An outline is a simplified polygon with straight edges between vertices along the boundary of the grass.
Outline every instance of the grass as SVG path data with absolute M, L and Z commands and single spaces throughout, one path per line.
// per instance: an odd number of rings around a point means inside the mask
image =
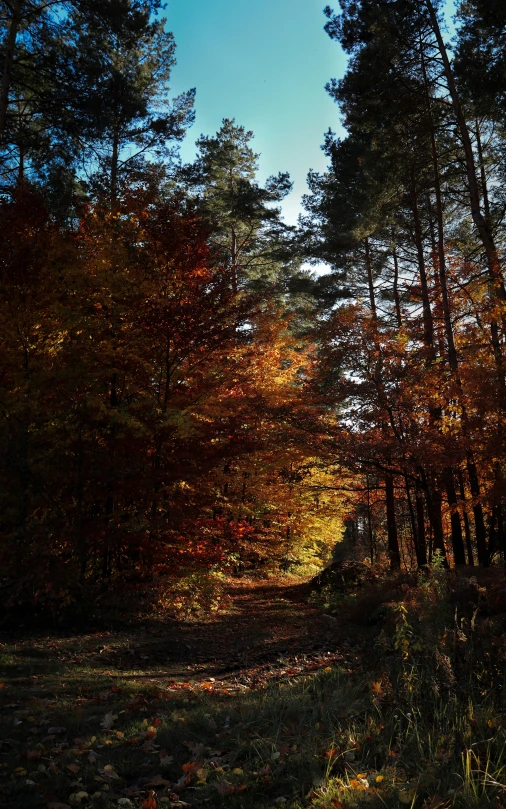
M 499 807 L 502 794 L 506 795 L 505 722 L 493 695 L 485 695 L 482 705 L 465 704 L 450 695 L 427 695 L 426 705 L 406 706 L 404 695 L 397 695 L 388 680 L 374 681 L 363 673 L 332 668 L 291 682 L 238 693 L 213 683 L 160 683 L 142 679 L 134 672 L 113 676 L 77 667 L 62 680 L 56 672 L 38 675 L 6 681 L 2 693 L 0 804 L 10 809 L 30 809 L 43 806 L 59 809 L 64 805 L 106 809 L 110 807 L 223 806 L 246 809 L 276 807 L 372 807 Z M 7 664 L 15 665 L 15 652 L 7 650 Z
M 403 809 L 447 809 L 499 809 L 506 806 L 506 686 L 504 669 L 492 660 L 493 638 L 487 636 L 485 652 L 463 620 L 452 630 L 448 594 L 441 579 L 410 591 L 411 604 L 390 606 L 387 622 L 362 655 L 363 666 L 345 667 L 327 666 L 316 672 L 251 689 L 239 679 L 198 680 L 195 674 L 172 679 L 141 665 L 140 659 L 127 669 L 128 635 L 106 637 L 106 645 L 114 644 L 126 654 L 103 661 L 102 648 L 90 649 L 91 640 L 49 638 L 5 644 L 0 647 L 0 805 L 6 809 L 81 807 L 87 809 L 186 807 L 224 807 L 231 809 L 340 809 Z M 377 609 L 368 592 L 369 608 Z

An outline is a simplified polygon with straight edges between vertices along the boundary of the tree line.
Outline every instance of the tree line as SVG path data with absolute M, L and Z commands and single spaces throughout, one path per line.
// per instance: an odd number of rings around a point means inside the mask
M 340 14 L 326 7 L 326 31 L 350 56 L 344 78 L 330 81 L 326 89 L 339 104 L 347 134 L 341 140 L 328 131 L 324 147 L 330 163 L 327 173 L 310 175 L 305 226 L 308 249 L 331 263 L 332 271 L 319 286 L 326 308 L 320 318 L 322 357 L 319 373 L 322 396 L 339 414 L 335 443 L 365 479 L 366 496 L 362 503 L 372 556 L 377 528 L 383 521 L 391 567 L 399 568 L 401 559 L 422 567 L 438 552 L 444 563 L 488 565 L 496 555 L 505 556 L 504 489 L 505 342 L 504 229 L 504 81 L 502 77 L 506 15 L 500 4 L 476 1 L 460 3 L 453 45 L 446 45 L 442 5 L 432 1 L 342 2 Z
M 341 0 L 338 14 L 326 7 L 326 31 L 350 55 L 346 74 L 326 88 L 339 105 L 347 136 L 325 135 L 328 171 L 309 174 L 304 216 L 296 229 L 283 223 L 279 204 L 292 187 L 284 171 L 260 185 L 251 133 L 229 118 L 215 135 L 199 138 L 195 162 L 181 166 L 176 148 L 193 120 L 194 90 L 171 99 L 169 81 L 176 47 L 157 2 L 122 0 L 66 2 L 3 0 L 1 21 L 0 152 L 0 328 L 3 348 L 0 376 L 0 549 L 4 603 L 71 603 L 88 589 L 178 573 L 192 565 L 239 566 L 274 559 L 281 565 L 325 561 L 347 518 L 348 532 L 375 564 L 385 557 L 392 568 L 425 566 L 439 554 L 444 564 L 488 564 L 506 552 L 504 501 L 505 291 L 503 272 L 506 81 L 503 77 L 506 13 L 499 4 L 476 0 L 460 4 L 455 41 L 449 48 L 440 6 L 432 0 Z M 330 271 L 318 277 L 307 268 L 309 262 L 326 262 Z

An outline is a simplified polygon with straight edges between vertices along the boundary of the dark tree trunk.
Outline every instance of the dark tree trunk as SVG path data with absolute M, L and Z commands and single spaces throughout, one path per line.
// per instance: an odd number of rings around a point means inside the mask
M 388 546 L 388 551 L 390 562 L 390 569 L 395 570 L 400 569 L 400 551 L 398 537 L 395 509 L 395 498 L 393 477 L 389 474 L 385 476 L 386 496 L 386 514 L 387 524 Z
M 429 481 L 427 475 L 423 471 L 424 487 L 426 497 L 427 509 L 432 530 L 433 541 L 432 552 L 440 551 L 442 557 L 444 566 L 448 567 L 444 537 L 441 510 L 441 493 L 438 487 L 434 481 Z
M 444 483 L 451 515 L 452 541 L 452 545 L 455 565 L 466 565 L 465 553 L 462 530 L 455 487 L 453 469 L 448 466 L 443 472 Z
M 12 14 L 5 44 L 3 73 L 0 88 L 0 146 L 2 146 L 4 139 L 9 101 L 9 94 L 11 83 L 17 35 L 19 30 L 22 16 L 23 0 L 15 0 L 11 7 Z
M 473 500 L 473 509 L 475 524 L 475 531 L 478 560 L 479 565 L 487 567 L 489 564 L 486 541 L 486 533 L 482 507 L 480 500 L 480 488 L 477 470 L 474 462 L 469 454 L 467 460 L 467 467 L 471 493 Z
M 462 472 L 459 468 L 458 473 L 459 489 L 461 502 L 463 506 L 463 517 L 468 564 L 470 567 L 474 566 L 474 561 L 469 520 L 466 509 L 466 501 L 464 483 Z
M 427 546 L 426 541 L 425 518 L 423 495 L 421 487 L 417 480 L 415 492 L 416 492 L 416 505 L 417 527 L 417 558 L 419 567 L 426 566 L 427 564 Z

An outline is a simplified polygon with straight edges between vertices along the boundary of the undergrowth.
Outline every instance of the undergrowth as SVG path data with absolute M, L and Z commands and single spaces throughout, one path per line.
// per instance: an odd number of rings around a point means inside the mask
M 309 809 L 347 808 L 482 809 L 506 807 L 506 708 L 502 602 L 503 574 L 497 571 L 470 577 L 437 570 L 417 579 L 407 590 L 404 577 L 382 581 L 354 596 L 340 594 L 342 609 L 348 611 L 349 630 L 375 616 L 358 669 L 327 667 L 318 673 L 254 690 L 213 681 L 164 682 L 147 680 L 138 672 L 94 672 L 76 664 L 66 676 L 37 673 L 36 661 L 31 663 L 30 678 L 21 676 L 16 663 L 16 648 L 5 644 L 2 651 L 13 675 L 1 688 L 0 805 L 13 809 L 81 807 L 87 809 L 178 807 L 229 807 L 233 809 Z M 395 600 L 380 600 L 396 592 Z M 39 690 L 33 693 L 33 676 Z

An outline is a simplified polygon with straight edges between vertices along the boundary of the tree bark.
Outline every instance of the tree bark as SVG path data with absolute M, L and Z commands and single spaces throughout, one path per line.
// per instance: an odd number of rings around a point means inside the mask
M 397 247 L 395 241 L 395 233 L 393 233 L 392 253 L 394 264 L 394 274 L 393 293 L 396 317 L 398 330 L 402 328 L 402 316 L 399 292 L 399 268 L 397 252 Z
M 465 553 L 462 530 L 455 487 L 453 469 L 448 466 L 444 471 L 443 475 L 445 488 L 451 517 L 452 545 L 455 565 L 466 565 Z
M 15 0 L 11 7 L 12 9 L 12 14 L 5 44 L 4 66 L 0 88 L 0 147 L 3 145 L 7 120 L 9 97 L 17 36 L 22 17 L 23 0 Z
M 441 553 L 444 565 L 448 568 L 448 563 L 446 553 L 441 512 L 441 493 L 438 487 L 433 481 L 429 479 L 424 470 L 421 470 L 429 520 L 431 525 L 433 537 L 433 551 L 438 551 Z
M 478 560 L 479 565 L 488 567 L 489 563 L 486 541 L 486 533 L 482 507 L 480 499 L 480 485 L 476 466 L 470 453 L 467 454 L 467 466 L 469 482 L 473 501 L 473 510 L 475 522 L 475 531 Z
M 506 301 L 506 291 L 501 271 L 498 252 L 490 226 L 481 210 L 481 202 L 473 149 L 469 131 L 456 85 L 452 69 L 441 32 L 435 9 L 432 0 L 425 0 L 431 24 L 437 43 L 460 135 L 464 150 L 469 191 L 470 204 L 472 217 L 480 237 L 487 259 L 489 275 L 495 295 L 501 301 Z
M 466 501 L 464 483 L 462 472 L 459 468 L 458 473 L 458 477 L 460 498 L 463 508 L 463 517 L 466 545 L 467 557 L 469 566 L 474 566 L 474 561 L 469 520 L 465 506 Z
M 425 518 L 423 498 L 423 494 L 420 484 L 417 479 L 415 491 L 416 495 L 417 536 L 417 556 L 419 568 L 427 565 L 427 548 L 426 541 Z
M 119 133 L 117 124 L 114 127 L 112 147 L 111 166 L 110 189 L 111 211 L 115 215 L 118 211 L 118 185 L 119 163 Z
M 411 205 L 413 214 L 415 244 L 417 255 L 422 298 L 424 333 L 424 340 L 425 344 L 431 351 L 431 359 L 434 359 L 434 328 L 433 319 L 430 302 L 429 289 L 425 265 L 425 259 L 423 247 L 422 230 L 421 226 L 416 185 L 414 175 L 414 170 L 412 169 Z
M 388 546 L 388 551 L 390 562 L 390 570 L 396 570 L 400 569 L 400 551 L 398 537 L 395 509 L 395 501 L 393 477 L 389 474 L 385 475 L 386 497 L 386 514 L 387 524 Z
M 377 311 L 375 298 L 375 294 L 373 274 L 370 250 L 369 239 L 365 238 L 365 253 L 368 284 L 370 302 L 371 312 L 375 322 L 377 319 Z

